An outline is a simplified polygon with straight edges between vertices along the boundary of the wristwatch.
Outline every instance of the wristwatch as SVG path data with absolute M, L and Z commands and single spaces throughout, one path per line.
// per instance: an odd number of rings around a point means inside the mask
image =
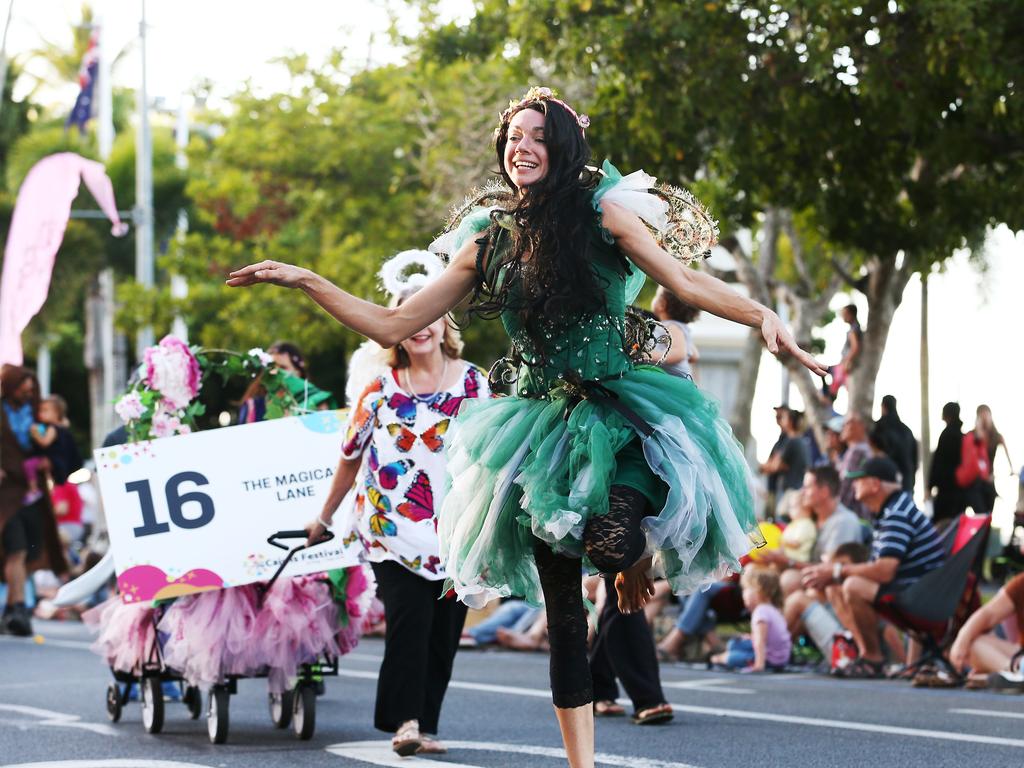
M 842 572 L 843 564 L 838 562 L 833 564 L 833 583 L 840 583 L 842 580 Z

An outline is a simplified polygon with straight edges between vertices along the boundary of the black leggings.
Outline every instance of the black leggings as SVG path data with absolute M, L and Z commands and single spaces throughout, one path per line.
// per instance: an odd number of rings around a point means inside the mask
M 588 625 L 582 595 L 582 569 L 580 560 L 553 552 L 547 543 L 535 538 L 533 545 L 535 559 L 545 600 L 550 648 L 550 673 L 553 703 L 557 708 L 573 708 L 593 702 L 593 687 L 587 652 Z M 589 519 L 583 537 L 584 548 L 590 561 L 604 573 L 617 573 L 634 564 L 644 552 L 645 539 L 639 523 L 649 513 L 647 499 L 642 493 L 628 486 L 614 485 L 610 489 L 608 513 Z M 614 600 L 617 596 L 612 592 L 607 599 Z

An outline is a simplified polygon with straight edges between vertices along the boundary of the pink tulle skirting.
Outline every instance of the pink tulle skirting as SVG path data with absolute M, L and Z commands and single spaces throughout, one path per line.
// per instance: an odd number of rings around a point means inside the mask
M 375 616 L 375 583 L 369 566 L 355 566 L 337 572 L 278 579 L 267 591 L 263 585 L 249 585 L 181 597 L 165 608 L 154 627 L 154 608 L 122 603 L 118 596 L 88 612 L 83 618 L 99 635 L 93 647 L 116 671 L 136 672 L 151 651 L 155 637 L 159 639 L 164 666 L 180 674 L 188 684 L 206 688 L 231 676 L 267 676 L 273 693 L 287 690 L 301 665 L 326 657 L 343 656 L 353 649 Z

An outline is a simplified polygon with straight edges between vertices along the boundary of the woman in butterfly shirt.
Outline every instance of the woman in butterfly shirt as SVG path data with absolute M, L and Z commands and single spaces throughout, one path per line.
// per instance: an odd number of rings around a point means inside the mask
M 441 600 L 446 573 L 440 565 L 436 517 L 445 492 L 446 444 L 456 414 L 465 399 L 490 396 L 485 373 L 459 358 L 462 345 L 456 330 L 443 317 L 386 352 L 387 364 L 382 375 L 373 378 L 355 403 L 342 450 L 342 458 L 320 520 L 310 527 L 311 541 L 319 537 L 349 489 L 355 484 L 355 528 L 366 549 L 385 608 L 386 625 L 385 652 L 378 680 L 374 726 L 395 734 L 392 745 L 398 754 L 443 753 L 446 748 L 430 735 L 437 733 L 439 716 L 466 615 L 466 606 L 450 595 Z

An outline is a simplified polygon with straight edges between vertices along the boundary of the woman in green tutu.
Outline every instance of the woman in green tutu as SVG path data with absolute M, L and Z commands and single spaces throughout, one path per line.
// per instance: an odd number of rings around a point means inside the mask
M 739 558 L 759 543 L 748 470 L 741 449 L 714 405 L 691 382 L 639 363 L 649 334 L 637 333 L 625 314 L 647 276 L 697 308 L 760 330 L 770 352 L 790 354 L 820 375 L 822 368 L 798 346 L 774 312 L 685 263 L 712 247 L 715 227 L 698 203 L 680 190 L 654 189 L 655 180 L 639 171 L 624 178 L 606 162 L 602 173 L 588 167 L 590 152 L 584 133 L 590 123 L 546 88 L 533 88 L 504 112 L 496 134 L 496 151 L 507 192 L 486 194 L 491 205 L 467 212 L 431 248 L 451 256 L 445 273 L 395 310 L 357 299 L 310 270 L 269 260 L 231 272 L 227 283 L 236 287 L 265 283 L 300 289 L 343 324 L 388 348 L 472 297 L 470 313 L 500 318 L 513 343 L 514 355 L 496 365 L 497 377 L 514 384 L 514 396 L 466 403 L 449 449 L 450 487 L 438 520 L 441 554 L 455 590 L 468 605 L 478 606 L 495 596 L 516 595 L 547 605 L 553 700 L 571 768 L 593 767 L 593 693 L 586 652 L 587 625 L 580 586 L 582 566 L 614 576 L 619 606 L 624 613 L 640 610 L 650 595 L 652 576 L 665 576 L 676 591 L 691 591 L 739 568 Z

